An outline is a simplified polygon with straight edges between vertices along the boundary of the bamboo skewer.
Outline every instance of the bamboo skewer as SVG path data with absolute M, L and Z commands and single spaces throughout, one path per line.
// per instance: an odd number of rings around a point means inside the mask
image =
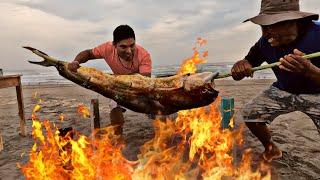
M 264 65 L 252 68 L 252 73 L 256 71 L 262 70 L 270 68 L 276 67 L 282 64 L 280 63 L 282 62 L 275 62 L 275 63 Z M 308 59 L 319 57 L 320 57 L 320 52 L 315 52 L 317 53 L 314 53 L 302 56 L 303 58 Z M 218 79 L 232 76 L 233 75 L 229 72 L 230 73 L 222 73 L 220 74 L 216 77 L 213 79 Z

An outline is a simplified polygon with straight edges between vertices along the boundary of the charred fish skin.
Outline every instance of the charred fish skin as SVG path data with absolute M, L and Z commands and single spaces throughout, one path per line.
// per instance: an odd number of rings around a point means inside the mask
M 157 114 L 168 115 L 181 110 L 191 109 L 207 105 L 213 102 L 218 95 L 218 91 L 215 90 L 213 80 L 218 74 L 216 73 L 207 72 L 194 74 L 176 75 L 171 77 L 159 78 L 152 78 L 139 75 L 113 75 L 101 72 L 93 68 L 81 67 L 75 73 L 68 70 L 68 62 L 58 60 L 49 56 L 43 52 L 31 47 L 24 47 L 44 59 L 42 62 L 28 61 L 31 63 L 47 67 L 54 66 L 58 71 L 61 76 L 83 87 L 96 92 L 108 98 L 115 100 L 118 104 L 136 112 L 151 114 Z

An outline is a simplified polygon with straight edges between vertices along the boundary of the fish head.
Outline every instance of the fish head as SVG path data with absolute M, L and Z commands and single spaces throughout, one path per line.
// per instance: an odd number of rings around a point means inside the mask
M 178 103 L 182 107 L 188 108 L 188 109 L 205 106 L 211 104 L 217 98 L 219 93 L 218 91 L 214 89 L 215 87 L 214 80 L 218 75 L 218 73 L 208 72 L 201 72 L 203 73 L 198 73 L 189 75 L 184 81 L 183 89 L 181 89 L 181 91 L 176 98 Z
M 206 106 L 210 104 L 215 101 L 218 96 L 219 92 L 218 91 L 214 89 L 215 85 L 213 81 L 210 80 L 216 76 L 215 72 L 214 74 L 208 73 L 202 73 L 200 74 L 195 74 L 195 76 L 191 75 L 184 81 L 184 88 L 177 89 L 173 93 L 169 93 L 163 100 L 159 100 L 161 104 L 168 109 L 179 110 L 183 110 L 196 108 Z
M 185 81 L 183 86 L 186 91 L 192 91 L 198 89 L 200 89 L 205 86 L 211 86 L 213 89 L 215 86 L 214 81 L 213 81 L 218 75 L 218 73 L 208 72 L 201 72 L 203 73 L 198 73 L 192 74 L 186 77 Z

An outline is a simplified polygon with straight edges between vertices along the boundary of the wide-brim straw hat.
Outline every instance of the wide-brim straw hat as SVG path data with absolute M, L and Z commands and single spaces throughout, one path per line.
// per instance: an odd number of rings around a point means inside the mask
M 269 25 L 284 21 L 291 20 L 301 19 L 305 18 L 309 18 L 312 20 L 317 20 L 319 17 L 319 15 L 314 13 L 304 12 L 300 11 L 299 2 L 299 0 L 262 0 L 261 3 L 261 7 L 259 15 L 256 16 L 248 19 L 243 22 L 245 22 L 250 21 L 256 24 L 263 25 Z

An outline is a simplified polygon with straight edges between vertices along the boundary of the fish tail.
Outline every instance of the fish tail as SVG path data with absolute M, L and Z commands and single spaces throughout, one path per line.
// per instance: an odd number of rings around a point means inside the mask
M 51 66 L 55 66 L 58 62 L 59 61 L 49 56 L 45 53 L 39 50 L 32 47 L 26 46 L 24 46 L 22 47 L 31 51 L 35 54 L 43 58 L 45 60 L 38 62 L 40 61 L 29 61 L 29 63 L 35 64 L 47 67 Z

